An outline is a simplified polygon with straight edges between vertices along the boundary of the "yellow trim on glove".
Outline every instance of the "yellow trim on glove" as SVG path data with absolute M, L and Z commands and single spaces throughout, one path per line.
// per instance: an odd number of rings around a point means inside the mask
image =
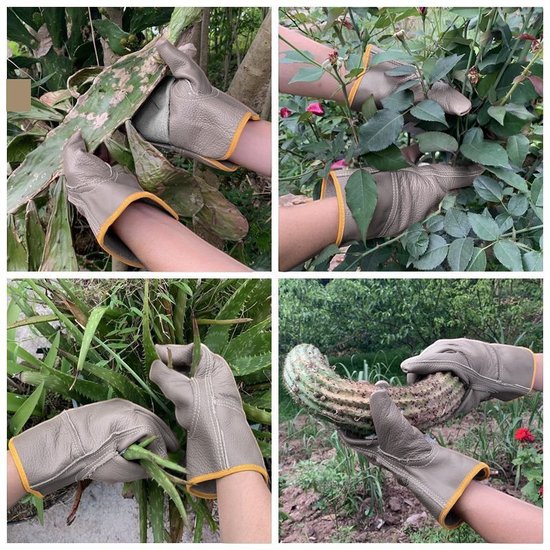
M 227 160 L 234 152 L 240 139 L 242 133 L 245 127 L 249 120 L 255 121 L 260 120 L 259 116 L 251 111 L 248 111 L 243 117 L 240 121 L 234 134 L 228 149 L 223 157 L 216 160 Z
M 115 258 L 124 263 L 133 267 L 141 268 L 143 265 L 132 261 L 122 257 L 108 248 L 105 244 L 105 235 L 112 225 L 122 214 L 130 204 L 142 199 L 148 199 L 161 207 L 176 220 L 180 220 L 178 214 L 166 203 L 164 201 L 153 194 L 145 191 L 141 191 L 133 194 L 126 198 L 103 224 L 100 229 L 96 238 L 102 249 Z
M 214 499 L 217 497 L 216 493 L 204 493 L 193 486 L 204 482 L 221 478 L 236 473 L 247 471 L 254 471 L 260 473 L 264 478 L 267 484 L 269 478 L 267 472 L 264 468 L 254 464 L 243 464 L 234 467 L 198 476 L 188 480 L 187 490 L 193 495 L 201 498 L 210 499 Z
M 464 522 L 461 520 L 450 525 L 445 522 L 448 514 L 456 503 L 472 480 L 476 479 L 480 480 L 487 479 L 490 475 L 490 470 L 488 465 L 482 462 L 476 464 L 464 478 L 447 503 L 439 515 L 438 520 L 441 526 L 449 530 L 453 530 L 460 526 Z M 477 477 L 481 472 L 483 477 Z
M 23 466 L 21 460 L 13 443 L 13 438 L 11 438 L 8 444 L 8 448 L 13 460 L 21 481 L 23 487 L 25 491 L 36 496 L 40 498 L 45 497 L 40 492 L 31 488 Z
M 338 207 L 338 228 L 335 243 L 339 247 L 343 239 L 345 226 L 345 197 L 340 183 L 338 179 L 336 171 L 330 171 L 328 177 L 331 179 L 335 189 Z M 327 177 L 322 180 L 320 195 L 320 200 L 325 198 L 327 183 Z
M 353 85 L 348 94 L 348 99 L 350 106 L 352 106 L 356 95 L 364 76 L 367 71 L 370 60 L 371 55 L 372 45 L 368 44 L 366 48 L 364 54 L 363 54 L 361 63 L 363 67 L 363 69 L 354 82 Z
M 528 348 L 523 348 L 528 350 L 532 354 L 533 360 L 533 371 L 531 383 L 530 387 L 530 391 L 532 391 L 534 386 L 537 370 L 537 365 L 536 356 L 534 352 Z

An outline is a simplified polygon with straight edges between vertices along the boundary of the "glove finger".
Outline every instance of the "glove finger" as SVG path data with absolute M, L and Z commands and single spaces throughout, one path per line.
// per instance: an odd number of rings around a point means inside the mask
M 463 116 L 467 114 L 471 109 L 472 106 L 470 101 L 461 93 L 454 89 L 446 83 L 438 80 L 432 87 L 427 94 L 428 98 L 439 103 L 445 112 L 449 114 Z
M 414 373 L 408 373 L 406 377 L 407 386 L 408 385 L 412 385 L 414 384 L 421 379 L 422 379 L 422 376 Z
M 148 476 L 147 472 L 135 461 L 129 461 L 119 455 L 116 455 L 99 467 L 89 476 L 92 480 L 107 482 L 107 483 L 124 482 L 128 482 L 141 479 L 146 479 Z
M 192 364 L 193 356 L 194 344 L 190 344 L 186 345 L 156 345 L 155 348 L 160 360 L 165 364 L 169 364 L 169 351 L 172 358 L 173 366 L 178 369 L 185 370 L 189 370 Z
M 195 58 L 197 53 L 197 50 L 193 43 L 187 43 L 178 47 L 177 49 L 181 52 L 193 58 Z
M 429 178 L 436 178 L 437 183 L 442 190 L 446 193 L 450 191 L 465 187 L 471 186 L 476 178 L 483 173 L 485 169 L 482 166 L 475 164 L 467 166 L 452 166 L 444 164 L 436 164 L 434 165 L 426 165 L 417 167 L 416 169 L 420 175 Z
M 188 54 L 183 52 L 168 41 L 164 40 L 159 42 L 156 47 L 159 54 L 168 66 L 174 77 L 179 78 L 187 78 L 188 76 L 190 59 Z
M 152 363 L 149 374 L 149 378 L 160 388 L 164 395 L 176 405 L 176 407 L 188 404 L 192 402 L 193 396 L 189 379 L 185 375 L 167 367 L 162 361 L 157 360 Z

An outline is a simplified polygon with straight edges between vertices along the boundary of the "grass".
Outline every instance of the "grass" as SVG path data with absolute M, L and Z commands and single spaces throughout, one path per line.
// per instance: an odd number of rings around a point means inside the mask
M 420 543 L 424 544 L 433 543 L 485 543 L 485 541 L 467 525 L 463 524 L 459 528 L 450 531 L 439 527 L 425 527 L 415 530 L 409 528 L 405 531 L 409 538 L 409 543 Z

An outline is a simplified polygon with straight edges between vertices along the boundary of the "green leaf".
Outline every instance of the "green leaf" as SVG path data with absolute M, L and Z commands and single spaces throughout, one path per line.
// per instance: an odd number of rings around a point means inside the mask
M 308 58 L 313 60 L 314 54 L 308 51 L 304 50 L 297 51 L 295 50 L 289 50 L 283 53 L 283 57 L 280 58 L 280 63 L 309 63 Z
M 45 233 L 42 227 L 34 201 L 30 200 L 27 204 L 25 215 L 25 232 L 27 248 L 28 271 L 38 271 L 39 269 L 41 257 L 45 246 Z
M 374 66 L 380 63 L 388 61 L 399 61 L 410 64 L 415 62 L 414 57 L 407 53 L 402 49 L 395 49 L 393 50 L 388 50 L 377 53 L 371 58 L 370 62 L 370 66 Z
M 487 113 L 500 124 L 503 125 L 504 123 L 504 119 L 507 112 L 507 110 L 505 106 L 493 106 L 488 109 Z
M 518 174 L 508 169 L 502 168 L 488 167 L 486 168 L 500 179 L 509 185 L 523 192 L 528 192 L 529 190 L 527 185 L 524 179 Z
M 173 9 L 169 7 L 165 8 L 159 7 L 151 8 L 134 8 L 131 17 L 129 28 L 129 32 L 135 34 L 149 27 L 159 27 L 169 22 Z
M 383 150 L 375 152 L 370 152 L 365 155 L 364 159 L 368 166 L 381 171 L 396 171 L 410 166 L 409 164 L 403 156 L 398 146 L 393 144 Z
M 521 134 L 517 134 L 509 137 L 507 141 L 507 145 L 506 149 L 511 163 L 518 167 L 522 166 L 529 151 L 529 139 L 525 136 Z
M 465 271 L 469 264 L 474 252 L 474 242 L 472 238 L 468 237 L 454 240 L 449 247 L 447 259 L 448 264 L 453 271 Z
M 10 426 L 11 434 L 14 436 L 19 434 L 33 413 L 41 397 L 44 390 L 44 382 L 42 382 L 32 393 L 19 408 L 15 414 L 10 418 Z
M 460 148 L 460 152 L 468 159 L 474 162 L 479 163 L 485 166 L 510 168 L 507 154 L 503 147 L 497 143 L 485 140 L 481 142 L 471 143 L 463 143 Z
M 537 272 L 543 272 L 543 256 L 541 252 L 535 250 L 528 252 L 523 255 L 523 264 L 526 271 Z
M 401 112 L 409 108 L 414 102 L 414 97 L 413 93 L 409 90 L 404 90 L 400 91 L 394 92 L 388 96 L 382 99 L 382 104 L 385 109 Z
M 506 105 L 506 111 L 521 120 L 531 121 L 537 117 L 527 110 L 525 106 L 511 103 Z
M 371 94 L 363 103 L 361 107 L 361 112 L 365 121 L 365 122 L 371 119 L 378 111 L 375 100 L 373 95 Z
M 420 224 L 413 224 L 404 235 L 401 242 L 405 249 L 413 259 L 417 259 L 427 251 L 429 244 L 429 235 Z
M 442 132 L 425 132 L 415 136 L 418 142 L 419 146 L 421 152 L 425 153 L 429 152 L 442 151 L 454 152 L 458 150 L 458 143 L 455 138 Z
M 447 57 L 437 59 L 433 70 L 429 72 L 426 76 L 429 83 L 433 83 L 445 77 L 457 64 L 465 55 L 461 55 L 454 54 Z
M 23 112 L 9 112 L 7 116 L 8 121 L 30 120 L 35 121 L 40 120 L 44 121 L 59 122 L 63 120 L 64 116 L 61 112 L 45 104 L 33 97 L 31 100 L 31 110 Z
M 484 135 L 482 128 L 476 127 L 468 130 L 464 135 L 462 142 L 462 144 L 473 144 L 482 143 Z
M 533 182 L 531 188 L 531 199 L 536 207 L 543 207 L 543 178 L 538 176 Z
M 51 196 L 50 203 L 53 210 L 47 227 L 43 252 L 40 268 L 41 271 L 78 271 L 78 266 L 73 244 L 68 212 L 68 203 L 65 191 L 64 178 L 60 177 L 51 189 Z
M 65 8 L 61 7 L 49 7 L 41 11 L 47 28 L 51 38 L 53 46 L 56 48 L 62 48 L 67 37 L 67 25 L 65 17 Z
M 377 202 L 378 195 L 376 182 L 373 177 L 368 171 L 360 169 L 356 171 L 349 177 L 345 190 L 346 198 L 346 202 L 358 226 L 360 236 L 363 242 L 366 242 L 367 233 Z
M 77 368 L 77 372 L 81 371 L 86 360 L 87 354 L 100 322 L 104 315 L 109 310 L 109 306 L 96 306 L 91 312 L 86 325 L 83 336 L 78 359 Z
M 37 133 L 25 132 L 27 133 L 21 133 L 12 138 L 9 142 L 7 148 L 7 161 L 12 164 L 17 164 L 23 161 L 29 152 L 30 153 L 41 140 L 41 135 Z
M 500 240 L 494 245 L 493 249 L 495 256 L 500 262 L 503 265 L 510 271 L 523 271 L 523 267 L 520 249 L 515 242 L 508 240 Z
M 127 45 L 129 34 L 121 29 L 116 23 L 108 19 L 97 19 L 92 22 L 97 33 L 108 42 L 111 49 L 117 56 L 123 56 L 129 53 L 130 51 Z
M 473 230 L 480 239 L 487 241 L 495 241 L 500 237 L 501 233 L 500 228 L 495 220 L 489 217 L 482 215 L 469 212 L 467 215 Z
M 443 109 L 437 102 L 428 99 L 419 103 L 410 110 L 410 113 L 416 118 L 420 120 L 427 121 L 437 122 L 448 126 Z
M 404 120 L 402 115 L 395 111 L 384 109 L 379 111 L 367 122 L 360 127 L 359 131 L 360 137 L 359 154 L 363 154 L 367 152 L 380 151 L 393 144 L 399 135 L 404 125 Z
M 465 237 L 469 234 L 471 227 L 467 214 L 463 211 L 456 208 L 451 208 L 446 213 L 444 221 L 444 229 L 449 235 L 457 238 L 461 238 Z
M 384 74 L 391 77 L 408 76 L 417 73 L 417 68 L 413 65 L 400 65 L 384 72 Z
M 7 7 L 7 23 L 6 27 L 8 39 L 26 46 L 32 50 L 38 46 L 38 42 L 15 13 L 13 8 Z
M 7 244 L 7 267 L 8 271 L 28 271 L 27 256 L 27 252 L 19 237 L 15 222 L 15 217 L 12 215 L 8 215 Z
M 429 244 L 427 252 L 412 264 L 419 270 L 432 270 L 438 267 L 445 259 L 447 255 L 449 246 L 443 237 L 432 233 L 429 238 Z
M 508 212 L 511 216 L 518 217 L 523 216 L 526 212 L 529 206 L 529 202 L 527 196 L 523 194 L 516 194 L 511 197 L 506 207 Z
M 299 69 L 289 82 L 289 84 L 296 82 L 314 82 L 319 80 L 325 73 L 324 69 L 320 67 L 312 66 L 314 67 L 303 67 Z
M 492 202 L 500 202 L 503 197 L 503 189 L 501 184 L 497 181 L 487 176 L 477 176 L 473 184 L 479 196 L 487 201 Z
M 474 246 L 474 250 L 473 254 L 472 259 L 466 271 L 474 271 L 485 272 L 487 264 L 487 259 L 485 250 L 481 248 L 475 247 Z

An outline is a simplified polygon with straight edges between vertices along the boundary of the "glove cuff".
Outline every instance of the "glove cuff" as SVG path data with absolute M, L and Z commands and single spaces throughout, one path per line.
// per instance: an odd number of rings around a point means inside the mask
M 358 92 L 365 75 L 369 66 L 371 58 L 374 52 L 372 44 L 369 44 L 364 51 L 361 62 L 363 69 L 356 78 L 348 94 L 348 99 L 350 107 L 354 110 L 357 111 L 361 110 L 362 103 L 367 99 L 364 97 L 358 97 Z
M 498 398 L 504 401 L 508 401 L 527 394 L 533 389 L 537 369 L 535 355 L 530 349 L 522 347 L 499 344 L 491 344 L 491 347 L 496 351 L 497 359 L 500 364 L 500 373 L 501 389 L 500 387 Z
M 14 443 L 14 438 L 11 438 L 8 443 L 8 448 L 19 476 L 21 483 L 23 487 L 26 492 L 31 494 L 40 498 L 44 498 L 44 495 L 38 491 L 32 488 L 30 484 L 21 459 L 17 450 Z
M 482 480 L 487 479 L 490 475 L 490 469 L 485 463 L 476 461 L 474 465 L 464 477 L 458 486 L 452 494 L 439 514 L 437 520 L 441 526 L 449 530 L 457 529 L 463 522 L 463 520 L 453 513 L 452 509 L 458 500 L 462 495 L 472 480 Z

